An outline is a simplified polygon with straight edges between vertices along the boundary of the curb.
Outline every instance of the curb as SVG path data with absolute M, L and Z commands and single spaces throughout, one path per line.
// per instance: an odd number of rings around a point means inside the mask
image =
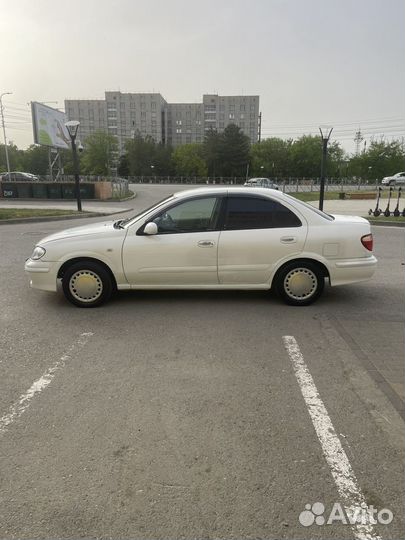
M 132 208 L 130 209 L 122 210 L 111 213 L 93 212 L 87 212 L 79 215 L 75 215 L 55 216 L 31 217 L 25 218 L 16 218 L 0 220 L 0 226 L 3 225 L 12 224 L 33 223 L 48 222 L 70 220 L 79 219 L 108 216 L 112 216 L 118 214 L 125 213 L 133 210 Z
M 405 221 L 403 222 L 383 221 L 371 220 L 367 218 L 370 224 L 370 225 L 377 226 L 382 226 L 395 227 L 404 228 L 405 226 Z
M 34 197 L 26 198 L 11 198 L 0 197 L 0 202 L 5 201 L 29 201 L 27 202 L 36 201 L 41 202 L 45 201 L 58 202 L 63 201 L 70 202 L 77 200 L 74 198 L 59 199 L 39 198 L 32 198 Z M 101 200 L 95 199 L 82 199 L 82 203 L 87 201 L 93 202 L 97 202 L 97 204 L 114 203 L 119 203 L 128 201 L 136 198 L 137 194 L 136 192 L 132 192 L 130 196 L 120 199 L 113 199 L 115 198 Z

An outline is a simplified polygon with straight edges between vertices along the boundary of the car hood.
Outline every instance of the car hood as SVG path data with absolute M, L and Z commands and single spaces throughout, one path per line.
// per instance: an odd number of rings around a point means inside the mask
M 50 235 L 42 239 L 38 244 L 39 245 L 46 243 L 68 238 L 87 235 L 91 235 L 104 234 L 113 230 L 119 231 L 123 232 L 123 229 L 114 229 L 113 225 L 115 221 L 111 221 L 96 223 L 78 227 L 70 228 Z

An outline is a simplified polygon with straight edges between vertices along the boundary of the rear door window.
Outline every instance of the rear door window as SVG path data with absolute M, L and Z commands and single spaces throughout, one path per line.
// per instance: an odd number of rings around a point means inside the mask
M 277 201 L 257 197 L 231 196 L 227 200 L 224 226 L 224 230 L 266 229 L 264 228 L 279 228 L 300 227 L 302 224 L 298 216 L 289 209 Z

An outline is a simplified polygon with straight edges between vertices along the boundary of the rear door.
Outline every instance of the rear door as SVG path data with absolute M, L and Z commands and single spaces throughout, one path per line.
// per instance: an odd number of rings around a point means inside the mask
M 307 234 L 307 224 L 305 218 L 291 206 L 263 196 L 236 194 L 227 198 L 223 225 L 219 240 L 218 255 L 218 275 L 220 284 L 233 284 L 248 285 L 269 283 L 272 273 L 279 262 L 298 256 L 303 250 Z

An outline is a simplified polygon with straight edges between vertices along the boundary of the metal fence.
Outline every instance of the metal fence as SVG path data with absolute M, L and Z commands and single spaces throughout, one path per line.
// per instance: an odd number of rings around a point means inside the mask
M 242 185 L 246 182 L 246 177 L 208 177 L 186 176 L 132 176 L 127 178 L 130 184 L 174 184 L 197 185 Z M 375 190 L 380 184 L 380 180 L 368 180 L 348 178 L 328 178 L 325 182 L 325 191 L 332 191 Z M 287 178 L 279 178 L 275 177 L 270 179 L 278 185 L 280 190 L 287 192 L 306 192 L 319 191 L 320 187 L 320 178 L 297 178 L 293 177 Z
M 113 177 L 86 175 L 79 175 L 82 182 L 90 182 L 109 181 L 113 183 L 113 196 L 124 197 L 128 191 L 128 184 L 173 184 L 196 185 L 242 185 L 246 182 L 246 177 L 209 177 L 187 176 L 145 176 Z M 356 178 L 331 178 L 325 179 L 325 190 L 347 192 L 358 190 L 376 190 L 381 184 L 381 180 L 367 180 Z M 287 192 L 306 192 L 319 191 L 320 187 L 320 178 L 274 177 L 270 179 L 278 185 L 280 190 Z M 68 175 L 64 175 L 55 180 L 59 182 L 70 182 L 74 181 L 74 176 Z M 40 177 L 46 181 L 47 177 Z

